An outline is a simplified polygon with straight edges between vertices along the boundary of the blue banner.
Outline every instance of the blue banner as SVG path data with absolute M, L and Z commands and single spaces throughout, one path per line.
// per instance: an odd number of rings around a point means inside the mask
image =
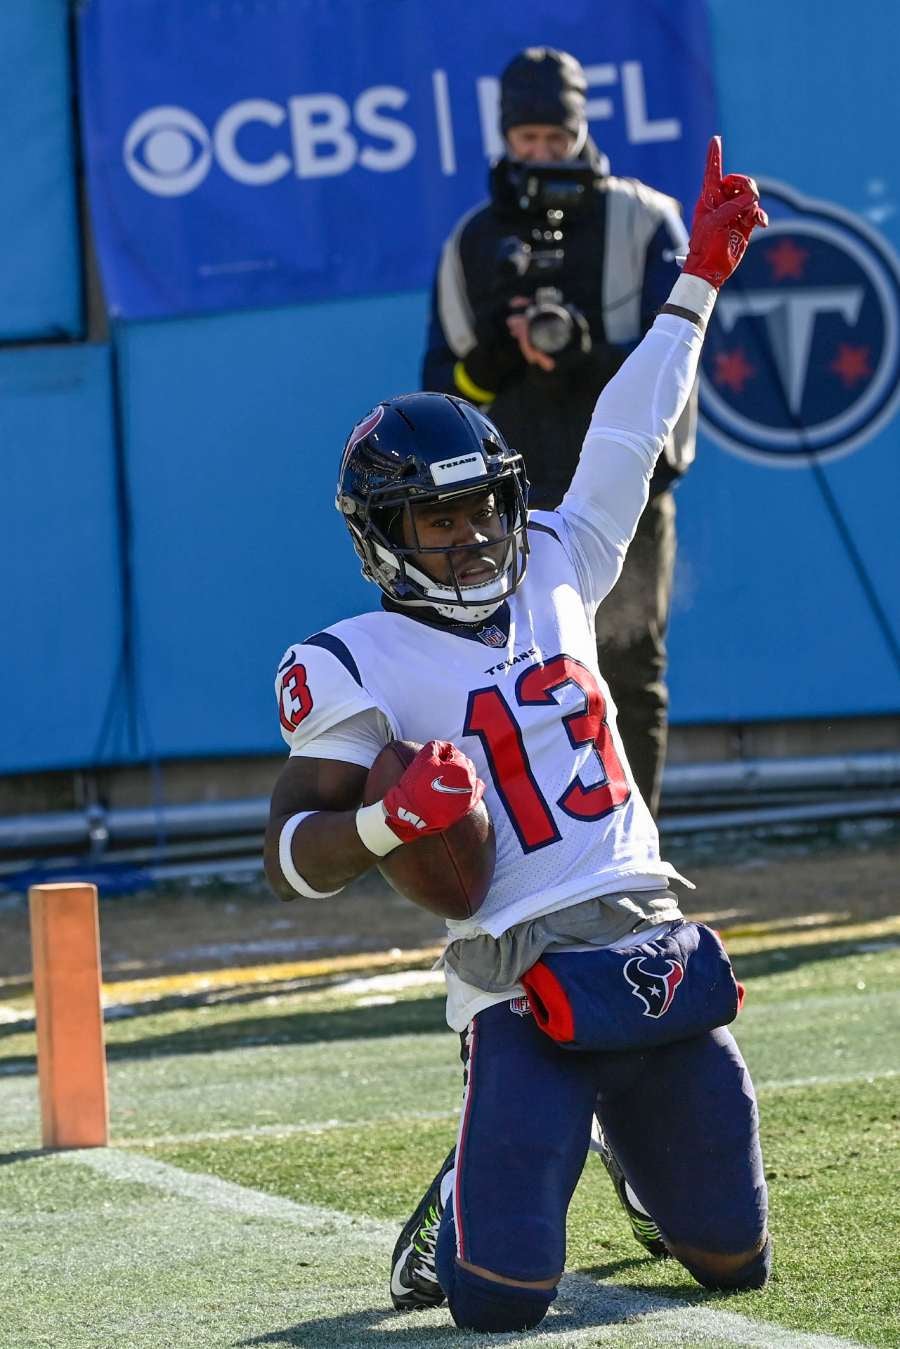
M 119 317 L 146 318 L 418 289 L 428 285 L 439 249 L 455 218 L 486 195 L 486 166 L 502 149 L 497 122 L 498 74 L 516 52 L 529 45 L 553 45 L 573 52 L 587 68 L 590 130 L 619 175 L 634 175 L 691 204 L 696 194 L 707 136 L 717 129 L 706 0 L 679 0 L 676 23 L 665 0 L 609 0 L 601 7 L 584 0 L 561 7 L 553 0 L 485 0 L 460 6 L 349 0 L 263 0 L 247 6 L 184 0 L 82 0 L 78 29 L 83 138 L 97 246 L 110 313 Z

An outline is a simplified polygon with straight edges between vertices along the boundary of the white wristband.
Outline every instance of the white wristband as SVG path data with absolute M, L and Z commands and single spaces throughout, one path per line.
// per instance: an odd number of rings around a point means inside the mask
M 310 815 L 316 813 L 307 811 L 294 814 L 285 823 L 279 836 L 279 862 L 282 873 L 286 880 L 297 893 L 307 898 L 325 898 L 340 893 L 340 889 L 330 892 L 315 891 L 302 877 L 295 867 L 292 854 L 292 841 L 295 832 L 300 823 Z
M 370 805 L 359 808 L 356 814 L 356 828 L 362 842 L 369 852 L 379 857 L 385 856 L 403 843 L 387 823 L 383 801 L 379 801 Z
M 676 280 L 668 298 L 668 302 L 696 313 L 700 321 L 701 327 L 705 328 L 711 315 L 717 296 L 717 291 L 713 286 L 702 278 L 688 273 L 682 273 Z

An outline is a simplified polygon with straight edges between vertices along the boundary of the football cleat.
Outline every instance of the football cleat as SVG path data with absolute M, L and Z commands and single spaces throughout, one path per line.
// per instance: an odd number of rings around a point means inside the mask
M 606 1141 L 599 1123 L 595 1118 L 591 1137 L 590 1149 L 598 1154 L 612 1182 L 620 1202 L 629 1220 L 635 1240 L 657 1259 L 669 1258 L 670 1253 L 663 1240 L 659 1227 L 647 1213 L 633 1202 L 636 1197 L 628 1186 L 623 1172 Z
M 393 1307 L 400 1312 L 439 1307 L 446 1300 L 435 1271 L 435 1257 L 438 1234 L 445 1205 L 445 1182 L 455 1165 L 455 1148 L 450 1154 L 400 1234 L 392 1255 L 390 1290 Z

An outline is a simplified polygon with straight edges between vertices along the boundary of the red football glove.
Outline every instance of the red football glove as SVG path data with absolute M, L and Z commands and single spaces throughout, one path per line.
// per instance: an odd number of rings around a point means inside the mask
M 701 277 L 717 288 L 734 272 L 746 250 L 753 228 L 767 226 L 768 218 L 759 205 L 759 192 L 754 179 L 741 174 L 722 175 L 722 144 L 720 136 L 713 136 L 709 143 L 703 183 L 694 214 L 687 258 L 682 271 Z
M 451 743 L 433 740 L 422 747 L 396 784 L 386 793 L 383 802 L 386 821 L 392 831 L 405 843 L 430 834 L 444 832 L 476 806 L 484 794 L 485 784 L 478 778 L 473 762 Z

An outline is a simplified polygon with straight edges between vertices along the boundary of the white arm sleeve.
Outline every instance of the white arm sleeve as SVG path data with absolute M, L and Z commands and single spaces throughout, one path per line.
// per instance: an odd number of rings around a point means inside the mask
M 671 314 L 660 314 L 647 334 L 601 392 L 588 429 L 573 480 L 558 511 L 564 519 L 586 602 L 596 607 L 614 585 L 648 496 L 648 486 L 658 455 L 689 398 L 696 377 L 705 321 L 711 311 L 717 292 L 698 277 L 681 276 L 670 294 L 670 303 L 699 315 L 700 323 Z

